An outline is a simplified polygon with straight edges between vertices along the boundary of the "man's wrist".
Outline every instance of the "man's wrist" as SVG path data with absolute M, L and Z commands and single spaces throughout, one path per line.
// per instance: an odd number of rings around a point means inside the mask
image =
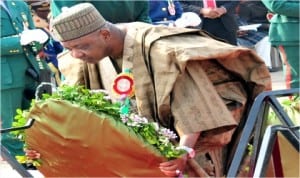
M 188 154 L 188 158 L 191 159 L 195 157 L 195 150 L 194 149 L 187 146 L 181 146 L 177 147 L 177 149 L 181 149 L 186 151 Z

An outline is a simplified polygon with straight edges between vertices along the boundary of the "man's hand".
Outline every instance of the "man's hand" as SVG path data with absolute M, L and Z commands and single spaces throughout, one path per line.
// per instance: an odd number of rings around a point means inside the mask
M 29 43 L 36 41 L 34 42 L 39 42 L 41 44 L 45 43 L 49 38 L 49 36 L 44 30 L 38 29 L 33 29 L 31 30 L 24 30 L 20 35 L 20 41 L 21 45 L 26 45 L 31 44 Z
M 160 163 L 159 167 L 162 172 L 166 175 L 172 177 L 178 177 L 185 169 L 187 162 L 188 158 L 188 154 L 185 154 L 180 157 L 176 159 L 161 163 Z
M 201 15 L 202 13 L 203 17 L 213 19 L 218 18 L 224 14 L 228 12 L 227 11 L 226 8 L 222 7 L 218 8 L 201 8 L 200 13 Z
M 26 149 L 25 152 L 25 154 L 28 158 L 33 160 L 34 159 L 39 159 L 41 155 L 40 154 L 40 153 L 34 150 L 28 149 Z
M 227 11 L 225 7 L 221 7 L 213 9 L 219 14 L 219 17 L 227 13 Z
M 219 17 L 219 13 L 214 9 L 210 8 L 201 8 L 200 13 L 201 15 L 202 13 L 203 17 L 212 19 L 217 18 Z

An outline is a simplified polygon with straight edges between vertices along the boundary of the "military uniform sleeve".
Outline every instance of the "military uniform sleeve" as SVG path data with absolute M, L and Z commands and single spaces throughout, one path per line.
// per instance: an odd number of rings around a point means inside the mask
M 283 15 L 289 16 L 292 17 L 298 17 L 299 19 L 299 13 L 300 5 L 299 1 L 287 1 L 269 0 L 262 0 L 262 1 L 267 8 L 271 11 L 278 14 Z
M 5 37 L 1 37 L 0 43 L 1 45 L 1 56 L 6 55 L 13 55 L 17 54 L 24 53 L 23 47 L 21 46 L 20 41 L 20 36 L 18 35 L 12 35 L 14 36 Z

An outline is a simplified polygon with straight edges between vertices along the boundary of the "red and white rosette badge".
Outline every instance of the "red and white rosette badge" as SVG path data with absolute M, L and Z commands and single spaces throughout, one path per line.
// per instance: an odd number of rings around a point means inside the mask
M 134 96 L 134 84 L 133 77 L 129 69 L 126 69 L 125 71 L 117 76 L 114 81 L 112 89 L 117 98 L 122 98 L 125 96 L 130 97 Z

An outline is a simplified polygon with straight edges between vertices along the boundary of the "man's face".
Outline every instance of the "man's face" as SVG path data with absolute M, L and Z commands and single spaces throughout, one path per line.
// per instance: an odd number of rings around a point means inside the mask
M 96 63 L 100 61 L 104 57 L 108 56 L 108 52 L 106 43 L 105 39 L 101 36 L 100 31 L 101 30 L 98 30 L 94 32 L 85 36 L 81 37 L 80 38 L 64 42 L 62 42 L 62 45 L 67 49 L 68 49 L 73 57 L 77 58 L 89 63 Z

